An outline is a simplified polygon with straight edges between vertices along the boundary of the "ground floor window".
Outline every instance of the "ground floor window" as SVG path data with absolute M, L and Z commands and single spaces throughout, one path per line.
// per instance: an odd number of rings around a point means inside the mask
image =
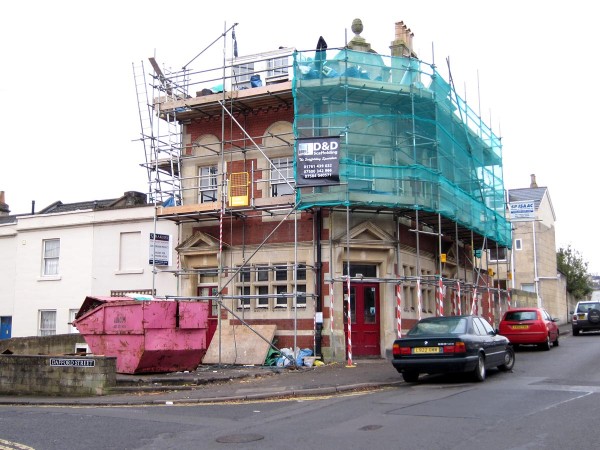
M 39 322 L 38 335 L 43 336 L 56 335 L 56 310 L 39 310 Z

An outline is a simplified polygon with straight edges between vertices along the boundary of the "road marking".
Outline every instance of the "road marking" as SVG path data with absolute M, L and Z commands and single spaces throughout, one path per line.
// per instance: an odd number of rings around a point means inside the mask
M 6 440 L 0 439 L 0 450 L 16 450 L 14 449 L 23 450 L 36 450 L 31 447 L 19 443 Z

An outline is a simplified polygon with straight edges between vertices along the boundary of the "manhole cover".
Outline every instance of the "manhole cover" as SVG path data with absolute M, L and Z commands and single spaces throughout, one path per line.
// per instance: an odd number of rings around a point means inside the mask
M 264 435 L 254 434 L 237 434 L 233 435 L 223 436 L 216 439 L 217 442 L 222 443 L 245 443 L 257 441 L 264 439 Z

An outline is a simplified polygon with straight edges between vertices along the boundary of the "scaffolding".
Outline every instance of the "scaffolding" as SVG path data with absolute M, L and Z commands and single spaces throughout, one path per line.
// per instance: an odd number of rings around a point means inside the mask
M 315 318 L 329 307 L 330 345 L 334 347 L 334 292 L 341 292 L 348 306 L 344 314 L 349 336 L 350 283 L 377 283 L 396 287 L 398 335 L 402 334 L 401 319 L 403 312 L 414 313 L 402 304 L 402 296 L 416 290 L 418 319 L 422 313 L 444 314 L 445 302 L 453 314 L 479 311 L 482 290 L 488 293 L 488 311 L 497 317 L 503 304 L 510 305 L 510 291 L 489 285 L 490 269 L 481 267 L 486 249 L 511 248 L 510 224 L 506 219 L 500 140 L 434 67 L 412 56 L 387 57 L 346 48 L 304 51 L 286 48 L 243 59 L 234 57 L 211 70 L 168 72 L 149 59 L 154 72 L 148 81 L 144 64 L 134 66 L 141 130 L 150 197 L 156 204 L 157 220 L 173 220 L 180 226 L 181 258 L 185 258 L 185 240 L 202 239 L 214 246 L 206 267 L 179 267 L 171 271 L 180 278 L 200 279 L 216 272 L 217 290 L 210 295 L 180 294 L 167 297 L 216 302 L 245 325 L 251 302 L 258 308 L 274 299 L 274 307 L 291 301 L 295 349 L 298 316 L 311 309 L 314 319 L 315 354 L 320 350 L 321 323 Z M 353 271 L 355 239 L 349 224 L 375 216 L 394 224 L 391 237 L 381 234 L 396 255 L 393 272 L 366 277 Z M 336 135 L 340 140 L 338 184 L 302 187 L 297 160 L 298 144 L 302 139 Z M 247 285 L 264 271 L 275 274 L 284 268 L 292 277 L 285 290 L 252 292 Z M 267 113 L 277 118 L 279 110 L 292 119 L 293 127 L 250 133 L 252 117 Z M 253 260 L 259 252 L 285 247 L 293 255 L 285 265 Z M 321 238 L 325 214 L 328 220 L 329 273 L 322 269 Z M 266 229 L 264 238 L 245 244 L 254 222 Z M 403 271 L 402 253 L 414 255 L 417 267 L 409 273 Z M 421 265 L 423 257 L 435 263 L 435 271 L 427 274 Z M 342 268 L 335 266 L 335 247 L 342 248 Z M 435 292 L 435 311 L 424 305 L 433 303 L 421 295 Z M 271 242 L 284 228 L 289 239 L 285 242 Z M 322 288 L 330 284 L 330 306 L 325 304 Z M 201 137 L 189 131 L 195 126 L 205 127 Z M 415 237 L 403 241 L 401 227 Z M 298 257 L 299 249 L 313 258 Z M 299 238 L 299 229 L 312 231 Z M 222 35 L 224 44 L 231 28 Z M 303 272 L 313 273 L 309 282 Z

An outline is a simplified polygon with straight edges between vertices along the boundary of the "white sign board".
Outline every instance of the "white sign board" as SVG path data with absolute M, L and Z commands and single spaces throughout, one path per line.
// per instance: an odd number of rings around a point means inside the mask
M 520 201 L 518 202 L 509 202 L 509 210 L 511 219 L 535 219 L 535 208 L 534 201 Z
M 149 252 L 149 263 L 150 265 L 154 264 L 160 266 L 171 266 L 171 235 L 150 233 Z

